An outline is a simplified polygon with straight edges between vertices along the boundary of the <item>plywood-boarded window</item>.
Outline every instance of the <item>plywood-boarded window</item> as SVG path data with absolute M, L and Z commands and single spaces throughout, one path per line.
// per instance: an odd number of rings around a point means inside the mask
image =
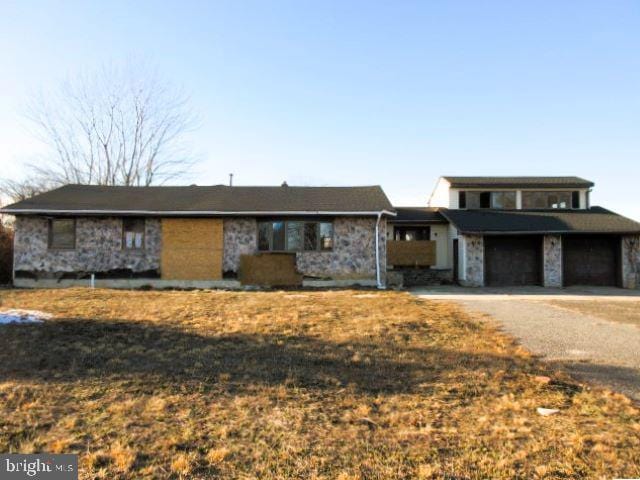
M 223 234 L 223 224 L 221 219 L 201 218 L 164 218 L 162 222 L 162 239 L 161 274 L 163 279 L 180 280 L 217 280 L 222 278 Z

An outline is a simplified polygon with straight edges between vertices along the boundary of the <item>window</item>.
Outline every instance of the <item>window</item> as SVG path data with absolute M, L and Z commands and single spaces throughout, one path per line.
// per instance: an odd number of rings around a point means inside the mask
M 289 251 L 293 252 L 304 251 L 329 251 L 333 249 L 333 224 L 329 222 L 299 221 L 282 221 L 277 221 L 259 222 L 258 227 L 258 250 L 263 251 Z
M 122 244 L 124 249 L 140 249 L 144 248 L 144 242 L 145 220 L 136 218 L 123 218 L 123 242 Z
M 272 235 L 271 250 L 281 251 L 285 250 L 285 223 L 282 221 L 272 222 Z
M 76 224 L 75 219 L 49 219 L 49 232 L 48 232 L 49 248 L 54 249 L 75 249 L 75 236 Z
M 271 223 L 262 222 L 258 224 L 258 251 L 266 251 L 270 250 L 271 240 Z
M 303 243 L 303 232 L 304 222 L 294 221 L 286 222 L 286 230 L 287 234 L 286 239 L 287 250 L 300 251 L 302 250 Z
M 565 209 L 572 208 L 572 192 L 535 191 L 524 191 L 522 194 L 522 209 Z
M 499 192 L 491 192 L 491 209 L 516 209 L 516 191 L 501 191 Z
M 472 192 L 466 192 L 466 208 L 471 209 L 476 209 L 480 208 L 480 193 L 482 192 L 476 192 L 470 191 Z
M 333 227 L 332 223 L 327 222 L 319 223 L 320 235 L 320 250 L 327 251 L 332 250 L 333 246 Z
M 466 191 L 464 192 L 459 192 L 459 208 L 476 209 L 484 208 L 501 209 L 516 209 L 516 191 L 487 191 L 483 192 L 477 191 Z
M 413 241 L 430 240 L 430 227 L 394 227 L 394 239 L 401 241 Z
M 304 223 L 304 251 L 313 251 L 317 249 L 318 243 L 318 228 L 316 223 L 306 222 L 308 223 Z

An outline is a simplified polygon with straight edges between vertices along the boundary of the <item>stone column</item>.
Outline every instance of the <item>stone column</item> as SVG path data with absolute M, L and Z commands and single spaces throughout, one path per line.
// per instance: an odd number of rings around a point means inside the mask
M 459 238 L 462 240 L 463 252 L 462 250 L 463 258 L 464 278 L 460 278 L 460 282 L 463 286 L 476 287 L 480 287 L 484 286 L 484 240 L 482 235 L 464 235 Z
M 543 242 L 543 257 L 544 273 L 543 285 L 546 287 L 563 287 L 562 268 L 562 240 L 560 235 L 545 235 Z
M 622 236 L 622 284 L 623 288 L 633 289 L 640 288 L 640 236 Z

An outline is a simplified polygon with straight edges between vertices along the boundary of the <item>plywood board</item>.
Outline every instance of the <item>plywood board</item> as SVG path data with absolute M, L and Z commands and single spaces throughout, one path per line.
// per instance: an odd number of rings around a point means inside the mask
M 164 218 L 162 222 L 161 278 L 171 280 L 217 280 L 222 278 L 223 236 L 223 224 L 222 219 Z
M 391 266 L 432 266 L 436 264 L 436 241 L 387 241 L 387 264 Z
M 241 255 L 240 262 L 239 279 L 243 285 L 274 286 L 302 286 L 302 275 L 297 272 L 295 254 L 277 253 L 261 253 L 254 255 Z

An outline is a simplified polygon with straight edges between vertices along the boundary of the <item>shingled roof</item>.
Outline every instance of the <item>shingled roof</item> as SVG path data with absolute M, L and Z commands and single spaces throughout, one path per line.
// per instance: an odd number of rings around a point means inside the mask
M 550 177 L 528 176 L 497 177 L 481 176 L 443 176 L 443 178 L 449 182 L 451 187 L 458 188 L 589 188 L 594 186 L 593 182 L 574 176 L 556 176 Z
M 162 186 L 140 187 L 79 185 L 67 185 L 5 207 L 0 212 L 17 215 L 24 214 L 35 214 L 104 215 L 108 214 L 129 215 L 243 215 L 290 214 L 319 214 L 372 215 L 382 211 L 393 212 L 393 207 L 380 186 L 344 187 L 307 187 L 285 186 L 278 187 L 228 186 Z
M 394 224 L 403 223 L 409 224 L 428 223 L 449 223 L 439 212 L 439 208 L 429 207 L 394 207 L 397 214 L 395 218 L 392 220 Z
M 461 233 L 494 234 L 505 234 L 509 233 L 528 234 L 578 233 L 607 234 L 635 234 L 640 233 L 640 223 L 627 218 L 601 207 L 593 207 L 585 210 L 546 210 L 542 211 L 520 210 L 501 211 L 491 210 L 453 210 L 443 209 L 442 213 Z

